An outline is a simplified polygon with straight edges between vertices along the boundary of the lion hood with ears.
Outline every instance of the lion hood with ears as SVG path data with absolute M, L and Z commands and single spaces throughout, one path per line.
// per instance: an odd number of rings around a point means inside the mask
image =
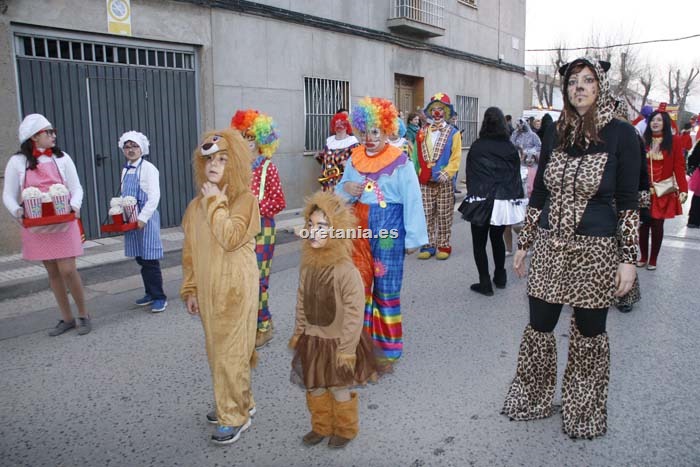
M 224 171 L 224 176 L 219 185 L 220 190 L 227 185 L 226 195 L 230 200 L 234 200 L 242 193 L 249 192 L 250 188 L 252 158 L 246 142 L 239 131 L 230 128 L 207 132 L 193 154 L 193 162 L 195 181 L 198 191 L 207 180 L 205 167 L 208 159 L 218 153 L 225 152 L 228 158 Z

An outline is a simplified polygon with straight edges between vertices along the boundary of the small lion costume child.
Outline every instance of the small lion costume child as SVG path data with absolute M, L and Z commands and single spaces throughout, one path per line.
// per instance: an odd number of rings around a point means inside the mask
M 187 208 L 182 223 L 185 236 L 182 255 L 183 283 L 179 293 L 184 301 L 191 296 L 196 297 L 204 330 L 207 354 L 212 375 L 217 418 L 219 426 L 247 428 L 250 424 L 249 411 L 255 407 L 251 385 L 251 366 L 254 362 L 258 295 L 258 269 L 255 252 L 255 237 L 261 229 L 257 198 L 248 190 L 251 174 L 249 154 L 243 139 L 237 131 L 226 129 L 206 134 L 200 146 L 195 150 L 193 161 L 196 183 L 201 187 L 207 180 L 205 169 L 207 159 L 223 152 L 228 156 L 220 185 L 227 188 L 224 193 L 208 198 L 199 195 L 192 200 Z
M 358 393 L 348 393 L 348 387 L 364 383 L 377 374 L 379 349 L 375 349 L 372 339 L 363 329 L 364 307 L 365 302 L 363 281 L 352 259 L 353 243 L 351 239 L 328 236 L 327 243 L 319 247 L 312 247 L 309 238 L 303 242 L 294 334 L 289 345 L 294 349 L 292 380 L 306 388 L 307 405 L 311 414 L 312 430 L 304 438 L 304 443 L 308 445 L 320 443 L 326 436 L 331 436 L 329 447 L 342 447 L 358 434 Z M 306 226 L 310 226 L 310 219 L 315 212 L 321 213 L 333 231 L 347 231 L 357 228 L 357 221 L 342 198 L 330 192 L 316 192 L 308 202 L 305 211 Z M 313 236 L 329 232 L 320 230 L 313 230 Z

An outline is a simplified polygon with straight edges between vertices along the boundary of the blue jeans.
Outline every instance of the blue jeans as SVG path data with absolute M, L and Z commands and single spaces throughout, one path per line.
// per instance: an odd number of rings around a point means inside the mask
M 159 260 L 146 260 L 139 256 L 135 257 L 136 261 L 141 267 L 141 273 L 145 290 L 145 294 L 150 296 L 154 300 L 164 300 L 167 298 L 163 290 L 163 283 L 161 269 Z

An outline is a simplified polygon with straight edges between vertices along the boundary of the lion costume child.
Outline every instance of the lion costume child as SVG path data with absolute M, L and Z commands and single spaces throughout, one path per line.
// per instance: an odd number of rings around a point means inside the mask
M 217 158 L 219 166 L 224 165 L 223 177 L 218 184 L 221 193 L 212 196 L 198 195 L 188 205 L 182 223 L 185 236 L 182 257 L 183 281 L 180 294 L 192 314 L 199 312 L 204 330 L 207 354 L 212 375 L 216 412 L 208 415 L 209 421 L 219 425 L 211 438 L 214 443 L 224 444 L 235 441 L 250 425 L 250 418 L 255 409 L 251 385 L 251 368 L 255 359 L 255 345 L 258 297 L 258 269 L 255 251 L 255 238 L 261 228 L 257 199 L 250 191 L 249 186 L 251 175 L 250 158 L 244 138 L 235 130 L 227 129 L 207 133 L 193 155 L 194 176 L 198 187 L 203 187 L 209 178 L 206 170 L 208 159 Z
M 349 391 L 349 387 L 365 383 L 376 375 L 380 368 L 380 352 L 363 328 L 365 296 L 362 278 L 352 259 L 353 240 L 347 237 L 337 238 L 329 230 L 346 232 L 357 227 L 357 221 L 343 199 L 330 192 L 317 192 L 308 201 L 304 214 L 309 235 L 303 242 L 294 333 L 289 346 L 294 349 L 292 380 L 301 384 L 306 390 L 307 405 L 311 416 L 312 431 L 303 436 L 303 444 L 314 445 L 330 435 L 329 446 L 338 448 L 344 446 L 357 435 L 359 429 L 357 393 Z

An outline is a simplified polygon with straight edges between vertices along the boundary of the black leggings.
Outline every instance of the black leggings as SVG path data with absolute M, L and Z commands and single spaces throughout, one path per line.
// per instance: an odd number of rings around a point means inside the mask
M 695 225 L 700 225 L 700 195 L 694 195 L 691 201 L 691 205 L 688 216 L 688 224 Z
M 539 332 L 552 332 L 557 324 L 563 304 L 552 304 L 537 298 L 529 296 L 530 316 L 530 324 L 533 329 Z M 573 307 L 577 329 L 586 337 L 594 337 L 605 332 L 608 308 L 593 309 Z
M 471 228 L 474 258 L 480 277 L 490 277 L 486 247 L 487 240 L 490 238 L 495 266 L 496 271 L 504 269 L 505 257 L 505 245 L 503 237 L 505 226 L 500 226 L 486 225 L 480 226 L 472 223 Z

